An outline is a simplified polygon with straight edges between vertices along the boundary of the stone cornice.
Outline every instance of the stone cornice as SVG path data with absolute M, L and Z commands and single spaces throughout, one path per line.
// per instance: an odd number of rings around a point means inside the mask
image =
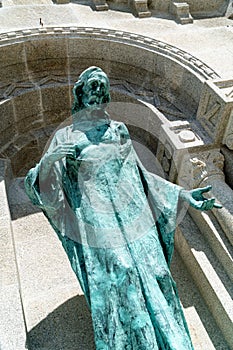
M 29 40 L 38 40 L 38 38 L 61 37 L 95 38 L 98 39 L 112 41 L 130 45 L 137 46 L 143 49 L 153 51 L 158 54 L 161 54 L 179 62 L 179 64 L 183 65 L 193 71 L 193 73 L 198 74 L 203 79 L 214 79 L 219 77 L 217 73 L 203 62 L 190 54 L 176 47 L 161 41 L 138 34 L 131 33 L 123 31 L 108 29 L 89 27 L 47 27 L 43 28 L 34 28 L 18 30 L 0 34 L 0 46 L 22 42 Z

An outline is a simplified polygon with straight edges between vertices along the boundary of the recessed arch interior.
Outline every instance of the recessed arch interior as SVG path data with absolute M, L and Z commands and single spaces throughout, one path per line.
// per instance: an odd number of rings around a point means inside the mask
M 1 47 L 0 54 L 0 75 L 1 87 L 0 113 L 2 117 L 0 123 L 0 156 L 11 160 L 14 173 L 19 176 L 24 175 L 26 169 L 30 168 L 39 157 L 47 140 L 53 129 L 70 116 L 72 101 L 72 87 L 81 72 L 89 66 L 94 65 L 100 66 L 109 76 L 112 89 L 112 102 L 121 104 L 125 110 L 112 117 L 131 125 L 131 135 L 144 134 L 146 139 L 145 144 L 154 152 L 156 148 L 156 143 L 150 135 L 154 137 L 161 124 L 166 120 L 187 119 L 195 120 L 196 113 L 203 83 L 207 76 L 214 76 L 214 72 L 195 58 L 175 48 L 163 43 L 140 36 L 108 30 L 89 28 L 80 28 L 75 31 L 69 28 L 61 32 L 52 28 L 43 32 L 29 31 L 28 35 L 19 31 L 14 36 L 0 42 Z M 140 111 L 143 102 L 162 112 L 159 117 L 148 108 L 149 114 Z M 130 103 L 140 109 L 136 113 L 126 114 L 125 103 Z M 144 131 L 138 133 L 139 127 Z

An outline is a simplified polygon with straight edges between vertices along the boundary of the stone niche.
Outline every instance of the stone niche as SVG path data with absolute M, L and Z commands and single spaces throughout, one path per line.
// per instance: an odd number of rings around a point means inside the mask
M 44 28 L 34 30 L 21 31 L 7 34 L 1 42 L 0 59 L 1 64 L 0 77 L 1 83 L 0 88 L 0 112 L 3 117 L 0 121 L 0 156 L 11 160 L 13 170 L 16 175 L 21 176 L 39 159 L 48 138 L 54 128 L 67 118 L 70 114 L 72 99 L 71 87 L 83 69 L 93 65 L 101 66 L 110 77 L 113 100 L 131 102 L 143 101 L 159 111 L 169 120 L 180 118 L 194 120 L 200 98 L 201 87 L 206 78 L 217 77 L 216 73 L 196 58 L 176 48 L 159 41 L 133 34 L 103 29 L 89 28 Z

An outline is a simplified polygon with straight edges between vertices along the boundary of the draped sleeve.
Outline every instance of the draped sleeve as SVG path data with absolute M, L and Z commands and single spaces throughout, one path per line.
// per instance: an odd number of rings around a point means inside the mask
M 52 226 L 59 235 L 70 237 L 76 236 L 78 242 L 80 242 L 80 238 L 77 219 L 67 199 L 63 178 L 66 171 L 66 164 L 67 160 L 66 157 L 56 162 L 51 166 L 46 163 L 43 156 L 39 163 L 29 171 L 25 179 L 25 188 L 27 193 L 33 204 L 41 208 Z M 69 143 L 69 127 L 59 130 L 54 136 L 46 153 L 50 154 L 54 152 L 59 152 L 59 145 L 64 145 Z
M 158 231 L 160 241 L 166 261 L 170 267 L 170 265 L 174 249 L 174 236 L 176 228 L 177 206 L 178 208 L 179 195 L 181 187 L 166 180 L 157 175 L 154 174 L 147 171 L 142 164 L 137 155 L 136 155 L 139 172 L 144 189 L 144 191 L 148 199 L 149 204 L 155 219 L 155 223 Z
M 85 264 L 84 254 L 80 235 L 79 223 L 75 214 L 67 200 L 66 192 L 64 188 L 63 180 L 65 169 L 66 159 L 54 162 L 53 166 L 47 169 L 46 164 L 43 163 L 43 156 L 41 160 L 34 168 L 30 169 L 25 179 L 25 186 L 26 192 L 33 204 L 40 208 L 57 234 L 69 258 L 71 265 L 77 276 L 88 303 L 90 306 L 89 293 L 89 289 L 86 276 L 83 272 Z M 47 151 L 49 153 L 56 151 L 57 146 L 69 143 L 69 128 L 65 128 L 59 130 L 54 136 Z M 76 237 L 75 242 L 68 237 Z

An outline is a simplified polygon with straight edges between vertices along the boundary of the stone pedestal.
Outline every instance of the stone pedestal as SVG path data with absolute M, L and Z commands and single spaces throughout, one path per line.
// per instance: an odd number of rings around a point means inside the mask
M 178 23 L 183 24 L 193 23 L 193 19 L 189 11 L 189 6 L 186 2 L 178 3 L 180 2 L 171 1 L 170 6 L 170 11 L 172 15 L 174 15 Z
M 135 15 L 139 17 L 140 18 L 149 17 L 151 16 L 151 12 L 148 9 L 147 0 L 132 0 L 131 2 Z
M 105 0 L 93 0 L 94 5 L 96 10 L 99 11 L 104 11 L 108 10 L 108 5 Z

